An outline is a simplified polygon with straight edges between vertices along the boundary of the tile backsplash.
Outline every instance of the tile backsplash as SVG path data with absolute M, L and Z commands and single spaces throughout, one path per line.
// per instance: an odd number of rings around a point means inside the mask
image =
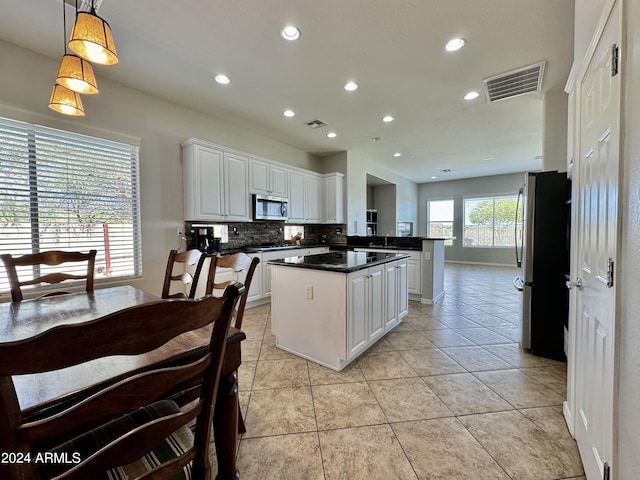
M 284 222 L 280 222 L 258 221 L 259 222 L 228 223 L 228 243 L 222 244 L 222 248 L 233 249 L 248 245 L 270 243 L 284 243 Z M 329 244 L 346 244 L 346 225 L 342 224 L 309 224 L 304 226 L 304 238 L 301 243 L 309 245 L 315 245 L 320 243 L 320 239 L 322 235 L 327 235 L 327 240 Z M 191 222 L 186 222 L 185 227 L 186 232 L 190 232 Z M 342 233 L 336 233 L 339 229 Z

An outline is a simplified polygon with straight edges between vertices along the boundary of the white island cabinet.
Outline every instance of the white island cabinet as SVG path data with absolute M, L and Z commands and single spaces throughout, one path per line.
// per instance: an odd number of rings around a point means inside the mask
M 408 298 L 407 285 L 407 255 L 397 254 L 356 252 L 345 251 L 275 260 L 271 261 L 271 308 L 272 330 L 278 347 L 335 370 L 340 371 L 399 323 L 407 313 Z

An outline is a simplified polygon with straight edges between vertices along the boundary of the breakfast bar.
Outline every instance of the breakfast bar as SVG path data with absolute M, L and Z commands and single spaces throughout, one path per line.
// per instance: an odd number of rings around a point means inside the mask
M 271 291 L 272 332 L 276 337 L 276 345 L 280 348 L 335 370 L 340 371 L 388 332 L 400 323 L 408 311 L 407 264 L 408 254 L 344 251 L 271 260 Z

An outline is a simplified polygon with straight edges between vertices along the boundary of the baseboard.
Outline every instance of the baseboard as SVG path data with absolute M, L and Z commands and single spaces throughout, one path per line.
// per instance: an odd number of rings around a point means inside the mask
M 442 292 L 433 299 L 421 298 L 420 301 L 422 304 L 433 305 L 437 303 L 439 301 L 444 297 L 445 293 L 443 290 Z
M 513 268 L 515 271 L 520 269 L 512 264 L 493 263 L 487 262 L 460 261 L 454 260 L 445 260 L 445 263 L 469 265 L 482 266 L 504 267 Z

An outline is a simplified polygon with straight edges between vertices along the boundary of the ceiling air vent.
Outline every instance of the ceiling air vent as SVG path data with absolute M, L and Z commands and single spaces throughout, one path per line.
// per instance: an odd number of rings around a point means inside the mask
M 306 125 L 314 129 L 320 128 L 326 126 L 327 124 L 321 120 L 317 119 L 305 123 L 307 124 Z
M 540 90 L 541 88 L 545 63 L 544 61 L 539 63 L 484 79 L 486 96 L 489 102 L 493 102 L 504 99 L 513 97 Z

